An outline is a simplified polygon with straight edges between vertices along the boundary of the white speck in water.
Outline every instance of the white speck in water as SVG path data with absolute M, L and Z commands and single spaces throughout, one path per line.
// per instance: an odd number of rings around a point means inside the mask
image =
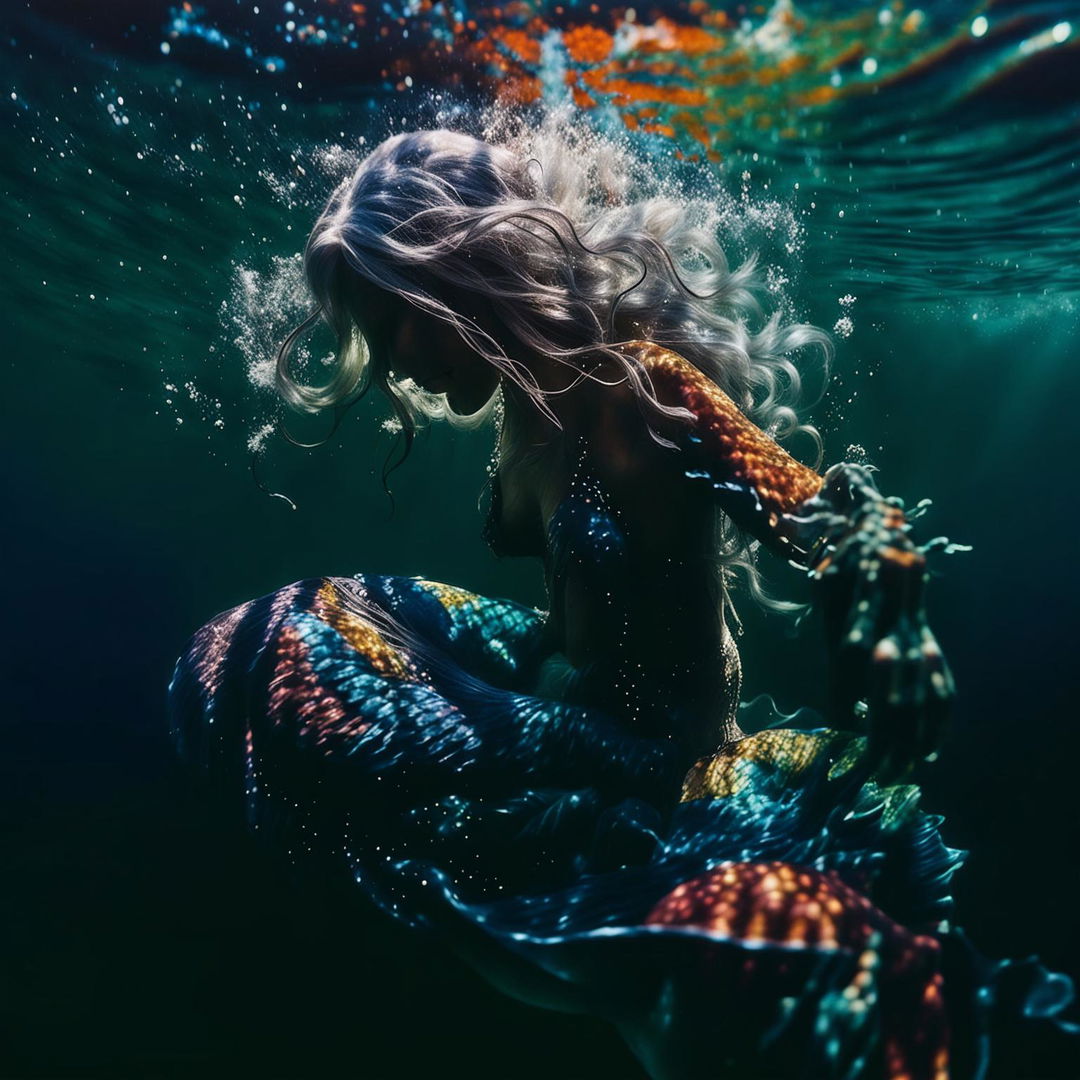
M 247 443 L 247 447 L 250 452 L 255 453 L 261 451 L 266 442 L 275 432 L 275 423 L 267 422 L 250 434 Z
M 863 62 L 862 67 L 863 75 L 872 76 L 878 71 L 878 61 L 872 57 L 868 57 Z
M 160 45 L 160 50 L 163 55 L 168 55 L 171 50 L 171 45 L 167 42 L 162 42 Z
M 1060 44 L 1065 42 L 1071 34 L 1072 28 L 1070 22 L 1062 22 L 1055 25 L 1051 32 L 1051 36 L 1054 42 Z
M 971 24 L 971 34 L 975 37 L 981 37 L 985 35 L 988 29 L 988 21 L 986 17 L 980 15 L 973 20 Z

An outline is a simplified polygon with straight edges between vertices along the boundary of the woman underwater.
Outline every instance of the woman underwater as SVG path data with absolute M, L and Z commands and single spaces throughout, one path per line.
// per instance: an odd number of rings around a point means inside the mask
M 901 504 L 880 496 L 866 468 L 839 464 L 821 476 L 787 454 L 774 439 L 795 432 L 796 350 L 829 347 L 820 331 L 770 318 L 754 333 L 751 267 L 729 270 L 704 205 L 660 196 L 636 202 L 624 195 L 604 161 L 567 135 L 491 143 L 444 130 L 400 135 L 383 142 L 333 195 L 307 243 L 304 268 L 317 308 L 280 351 L 277 384 L 287 402 L 305 411 L 345 407 L 372 383 L 387 394 L 409 440 L 419 415 L 477 422 L 495 411 L 500 429 L 486 537 L 497 553 L 542 559 L 551 609 L 545 613 L 436 582 L 371 574 L 302 581 L 215 618 L 186 647 L 170 689 L 177 746 L 286 848 L 332 861 L 384 910 L 444 942 L 512 996 L 552 1008 L 593 1013 L 614 1022 L 652 1077 L 933 1078 L 982 1075 L 999 1027 L 1059 1028 L 1072 985 L 1036 965 L 985 962 L 951 925 L 950 879 L 959 861 L 903 776 L 934 751 L 954 688 L 923 611 L 925 551 L 912 541 Z M 740 672 L 726 582 L 733 566 L 755 579 L 751 545 L 760 544 L 813 575 L 828 637 L 835 730 L 768 730 L 747 737 L 737 725 Z M 341 347 L 330 383 L 314 388 L 295 379 L 290 354 L 299 335 L 320 318 L 330 324 Z

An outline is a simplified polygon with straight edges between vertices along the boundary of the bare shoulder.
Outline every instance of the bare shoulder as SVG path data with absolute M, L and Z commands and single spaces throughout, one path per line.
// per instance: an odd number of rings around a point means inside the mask
M 581 384 L 582 392 L 575 402 L 570 426 L 580 434 L 590 451 L 591 469 L 612 493 L 621 493 L 626 501 L 635 502 L 648 491 L 655 498 L 658 488 L 664 492 L 664 501 L 673 497 L 672 480 L 681 478 L 685 465 L 678 444 L 692 429 L 694 423 L 688 414 L 667 416 L 649 405 L 644 395 L 634 386 L 624 365 L 609 357 L 592 372 L 593 378 Z M 680 378 L 693 379 L 695 371 L 705 383 L 709 381 L 687 361 L 672 352 L 642 340 L 620 350 L 640 364 L 645 373 L 645 388 L 663 405 L 686 407 L 677 389 Z
M 650 406 L 629 378 L 625 367 L 613 359 L 593 372 L 594 378 L 580 384 L 581 394 L 576 398 L 567 434 L 580 437 L 588 450 L 588 467 L 641 551 L 671 554 L 689 546 L 696 551 L 703 547 L 714 516 L 712 501 L 702 486 L 686 482 L 688 462 L 680 442 L 693 428 L 692 419 L 686 415 L 667 416 Z M 671 393 L 660 397 L 651 368 L 654 363 L 677 363 L 680 357 L 665 361 L 658 349 L 639 356 L 635 349 L 634 356 L 645 370 L 647 386 L 663 404 L 682 405 Z

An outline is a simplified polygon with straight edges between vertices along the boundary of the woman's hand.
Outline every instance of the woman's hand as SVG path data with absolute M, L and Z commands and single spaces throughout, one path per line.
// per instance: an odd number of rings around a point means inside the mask
M 793 517 L 804 537 L 815 536 L 806 562 L 819 587 L 830 651 L 834 706 L 839 724 L 849 727 L 854 714 L 864 712 L 868 729 L 867 764 L 886 780 L 895 779 L 916 762 L 932 755 L 937 748 L 954 693 L 954 684 L 944 656 L 928 624 L 924 604 L 926 552 L 913 543 L 901 501 L 880 495 L 866 467 L 840 464 L 827 472 L 822 490 Z
M 693 483 L 706 486 L 727 515 L 769 549 L 808 569 L 817 581 L 828 630 L 836 726 L 853 728 L 857 711 L 865 712 L 868 725 L 868 763 L 884 778 L 896 776 L 936 750 L 954 692 L 952 677 L 926 619 L 923 601 L 927 548 L 913 544 L 901 501 L 881 496 L 867 467 L 850 464 L 835 465 L 823 477 L 800 463 L 750 421 L 731 398 L 686 360 L 660 346 L 643 342 L 634 347 L 662 403 L 686 409 L 696 418 L 691 430 L 671 432 L 672 441 L 687 453 L 685 475 Z

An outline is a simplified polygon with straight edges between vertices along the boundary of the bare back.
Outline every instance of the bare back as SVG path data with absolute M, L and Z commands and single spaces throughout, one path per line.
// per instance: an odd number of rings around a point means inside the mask
M 678 452 L 652 439 L 630 387 L 587 380 L 552 401 L 562 425 L 561 431 L 538 414 L 531 402 L 508 396 L 499 456 L 497 524 L 505 554 L 533 555 L 544 560 L 551 608 L 549 647 L 576 671 L 590 671 L 593 692 L 610 698 L 633 729 L 656 735 L 679 735 L 704 752 L 739 735 L 735 722 L 740 680 L 738 653 L 724 620 L 725 595 L 717 560 L 717 510 L 701 489 L 684 481 Z

